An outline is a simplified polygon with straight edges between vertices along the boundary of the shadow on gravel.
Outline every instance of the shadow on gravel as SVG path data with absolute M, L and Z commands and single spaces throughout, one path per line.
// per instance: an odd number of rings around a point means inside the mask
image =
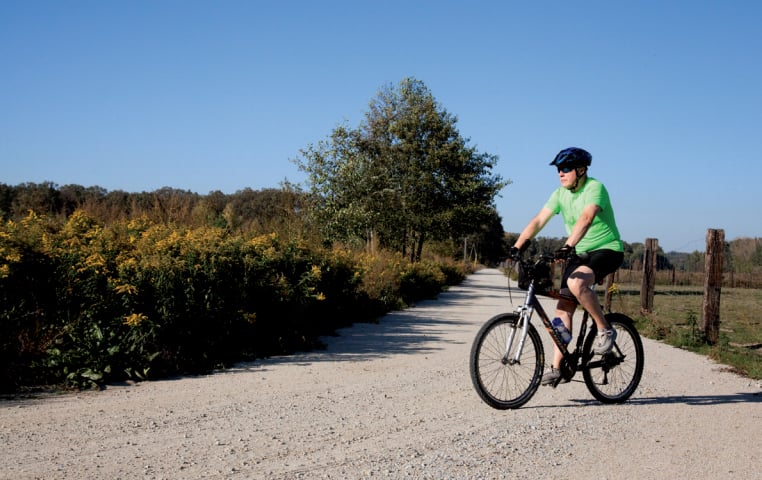
M 726 404 L 757 403 L 762 403 L 762 392 L 746 393 L 739 393 L 723 395 L 699 395 L 689 396 L 679 395 L 660 397 L 637 397 L 631 398 L 624 404 L 641 405 L 654 405 L 681 404 L 697 406 L 708 406 Z M 591 399 L 572 399 L 573 405 L 567 405 L 567 407 L 575 407 L 581 405 L 586 405 L 601 404 L 597 400 Z M 553 409 L 559 406 L 553 405 Z
M 717 395 L 679 396 L 653 397 L 631 398 L 627 403 L 639 405 L 678 404 L 697 405 L 712 405 L 742 403 L 758 403 L 762 402 L 762 392 L 757 392 L 753 393 L 740 393 L 724 395 Z
M 437 316 L 436 311 L 447 307 L 447 302 L 439 300 L 436 306 L 420 306 L 410 310 L 387 314 L 376 323 L 361 323 L 339 330 L 335 336 L 320 337 L 326 348 L 312 351 L 254 361 L 249 366 L 253 367 L 277 363 L 291 363 L 304 364 L 327 361 L 367 361 L 398 354 L 426 354 L 442 350 L 444 344 L 462 343 L 446 339 L 445 330 L 467 323 L 466 318 L 449 314 L 447 318 Z

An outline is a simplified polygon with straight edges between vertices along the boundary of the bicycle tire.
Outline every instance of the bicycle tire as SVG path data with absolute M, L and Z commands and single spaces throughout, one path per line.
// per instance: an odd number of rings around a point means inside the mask
M 514 353 L 520 331 L 518 313 L 504 313 L 491 318 L 481 328 L 474 339 L 470 355 L 470 373 L 473 384 L 480 398 L 491 407 L 502 410 L 519 408 L 532 398 L 539 387 L 544 366 L 544 351 L 540 336 L 534 326 L 530 324 L 526 340 L 519 362 L 512 365 L 504 362 L 506 343 L 511 332 L 515 330 L 516 336 L 510 353 Z
M 606 314 L 606 319 L 617 332 L 617 336 L 614 349 L 610 352 L 602 356 L 594 355 L 592 351 L 597 329 L 593 327 L 585 340 L 583 347 L 583 377 L 586 385 L 593 397 L 603 403 L 609 404 L 622 403 L 629 399 L 638 387 L 644 367 L 644 353 L 642 341 L 631 319 L 622 313 Z

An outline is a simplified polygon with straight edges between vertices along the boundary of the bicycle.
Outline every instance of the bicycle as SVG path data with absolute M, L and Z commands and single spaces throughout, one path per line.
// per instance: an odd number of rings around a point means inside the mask
M 473 384 L 480 398 L 490 406 L 497 409 L 517 409 L 531 399 L 540 385 L 545 363 L 544 347 L 538 331 L 531 322 L 533 313 L 537 312 L 552 340 L 563 354 L 563 360 L 560 367 L 561 377 L 550 385 L 554 388 L 561 382 L 569 382 L 580 369 L 586 385 L 592 396 L 604 404 L 623 403 L 634 393 L 640 381 L 644 365 L 644 354 L 642 342 L 632 319 L 622 313 L 609 313 L 605 316 L 610 325 L 618 331 L 613 350 L 603 355 L 595 355 L 592 350 L 598 327 L 585 309 L 573 351 L 564 343 L 539 301 L 538 295 L 571 301 L 579 305 L 575 297 L 553 290 L 553 270 L 554 256 L 541 254 L 536 260 L 519 260 L 519 287 L 526 290 L 524 302 L 515 312 L 498 314 L 487 321 L 479 330 L 474 340 L 470 355 L 470 373 Z

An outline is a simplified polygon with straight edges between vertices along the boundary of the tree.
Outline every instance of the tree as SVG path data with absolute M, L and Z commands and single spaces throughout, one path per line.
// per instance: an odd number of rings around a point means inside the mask
M 62 214 L 68 218 L 75 210 L 80 209 L 88 205 L 95 205 L 102 203 L 102 199 L 107 195 L 106 189 L 96 186 L 87 188 L 76 184 L 68 184 L 59 188 L 61 202 Z
M 308 181 L 312 203 L 312 214 L 315 218 L 315 223 L 321 226 L 327 244 L 336 241 L 350 242 L 358 238 L 372 244 L 373 237 L 372 230 L 378 223 L 377 213 L 383 204 L 387 193 L 380 179 L 381 174 L 373 171 L 374 166 L 361 147 L 363 143 L 359 131 L 352 129 L 345 125 L 339 125 L 331 134 L 327 140 L 321 141 L 302 150 L 303 160 L 296 161 L 300 169 L 308 173 Z
M 227 204 L 218 203 L 218 208 L 225 221 L 228 228 L 256 234 L 269 233 L 277 233 L 292 239 L 304 237 L 306 228 L 302 216 L 307 201 L 306 196 L 298 189 L 289 184 L 284 184 L 281 189 L 270 188 L 257 191 L 247 188 L 238 191 L 229 197 Z
M 509 249 L 511 244 L 506 243 L 501 219 L 496 210 L 492 210 L 492 215 L 486 222 L 482 224 L 480 231 L 466 236 L 463 243 L 464 249 L 464 258 L 469 259 L 469 247 L 476 255 L 476 260 L 488 265 L 496 265 L 506 258 Z
M 23 218 L 29 211 L 33 211 L 39 214 L 54 216 L 61 210 L 61 200 L 57 185 L 52 182 L 44 182 L 40 184 L 32 183 L 24 183 L 16 186 L 16 194 L 12 208 L 18 218 Z
M 358 238 L 371 246 L 376 240 L 383 246 L 398 251 L 414 260 L 420 259 L 424 244 L 428 240 L 462 239 L 471 234 L 478 233 L 492 220 L 494 213 L 494 196 L 508 183 L 490 171 L 497 161 L 497 156 L 478 152 L 456 129 L 457 119 L 440 106 L 423 82 L 407 77 L 395 87 L 390 85 L 380 90 L 358 128 L 352 129 L 345 125 L 337 127 L 326 141 L 302 150 L 303 158 L 296 161 L 299 167 L 308 174 L 308 183 L 316 200 L 317 212 L 329 241 L 351 241 Z
M 11 186 L 0 182 L 0 220 L 6 220 L 12 217 L 13 207 L 17 194 L 17 190 Z

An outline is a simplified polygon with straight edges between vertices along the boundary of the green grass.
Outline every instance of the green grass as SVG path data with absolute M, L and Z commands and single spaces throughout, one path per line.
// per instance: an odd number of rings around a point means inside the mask
M 640 332 L 643 336 L 654 339 L 707 356 L 733 371 L 750 378 L 762 379 L 762 289 L 722 288 L 720 300 L 720 339 L 715 345 L 706 345 L 702 329 L 703 287 L 656 286 L 653 312 L 643 316 L 640 311 L 639 285 L 618 284 L 619 292 L 612 298 L 612 310 L 627 314 L 636 320 Z

